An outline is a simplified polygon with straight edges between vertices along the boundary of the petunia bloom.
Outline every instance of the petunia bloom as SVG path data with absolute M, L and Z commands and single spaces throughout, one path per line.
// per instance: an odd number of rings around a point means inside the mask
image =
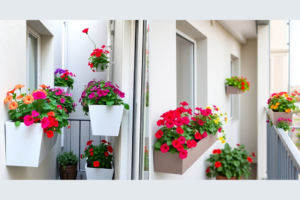
M 217 161 L 216 163 L 215 161 L 215 167 L 218 168 L 222 166 L 221 162 Z
M 38 91 L 34 93 L 33 94 L 34 99 L 45 99 L 46 98 L 46 94 L 45 96 L 44 92 L 40 91 Z
M 9 108 L 10 110 L 14 110 L 17 109 L 18 105 L 18 103 L 14 101 L 9 104 Z
M 61 98 L 60 101 L 61 103 L 65 103 L 65 98 Z
M 44 117 L 41 121 L 41 125 L 43 129 L 47 128 L 49 126 L 50 122 L 48 118 L 49 117 Z
M 179 155 L 180 159 L 185 159 L 186 158 L 188 154 L 187 150 L 184 150 L 180 151 Z
M 166 144 L 162 144 L 160 149 L 162 153 L 165 153 L 169 151 L 169 146 Z
M 35 110 L 33 110 L 31 114 L 33 117 L 37 117 L 41 114 Z
M 34 122 L 34 120 L 32 116 L 28 115 L 27 114 L 24 118 L 24 124 L 27 126 L 29 126 L 33 124 Z
M 47 132 L 47 136 L 48 138 L 52 138 L 54 135 L 53 131 L 52 130 L 48 130 Z
M 162 130 L 158 130 L 155 135 L 156 138 L 159 139 L 163 136 L 163 131 Z
M 88 32 L 89 28 L 85 28 L 82 32 L 88 34 Z
M 184 131 L 181 127 L 177 127 L 176 132 L 179 134 L 183 134 L 184 132 Z
M 34 101 L 34 97 L 33 96 L 29 94 L 30 95 L 26 95 L 23 99 L 23 102 L 26 104 L 30 104 Z
M 113 148 L 110 146 L 108 146 L 107 149 L 111 154 L 113 152 Z
M 100 166 L 100 162 L 98 161 L 94 161 L 93 164 L 95 168 L 96 166 L 96 168 Z

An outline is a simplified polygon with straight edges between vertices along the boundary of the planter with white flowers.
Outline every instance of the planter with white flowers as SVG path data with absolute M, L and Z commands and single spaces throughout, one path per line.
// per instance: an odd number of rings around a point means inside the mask
M 83 154 L 80 155 L 81 159 L 86 159 L 85 169 L 86 173 L 87 180 L 112 180 L 114 172 L 114 169 L 112 161 L 113 159 L 113 154 L 112 156 L 113 149 L 110 143 L 104 140 L 102 140 L 98 146 L 93 145 L 93 140 L 91 140 L 87 142 L 87 146 L 85 149 Z
M 36 90 L 28 94 L 20 92 L 24 85 L 18 84 L 12 91 L 8 92 L 4 102 L 5 103 L 9 104 L 9 109 L 10 121 L 5 122 L 5 133 L 6 165 L 9 166 L 35 167 L 39 166 L 55 144 L 56 142 L 58 133 L 61 133 L 61 128 L 68 125 L 67 120 L 68 116 L 65 112 L 60 110 L 61 109 L 57 102 L 49 96 L 49 90 L 47 86 L 41 85 L 42 89 Z M 58 118 L 62 119 L 59 121 L 56 119 Z M 19 95 L 16 95 L 18 91 Z
M 91 122 L 92 134 L 99 136 L 99 135 L 106 136 L 118 136 L 122 119 L 123 112 L 124 108 L 128 110 L 129 109 L 129 105 L 125 103 L 119 98 L 124 98 L 125 94 L 119 90 L 118 85 L 113 85 L 108 81 L 106 82 L 102 80 L 98 81 L 94 80 L 90 81 L 82 93 L 80 100 L 85 115 L 89 114 Z

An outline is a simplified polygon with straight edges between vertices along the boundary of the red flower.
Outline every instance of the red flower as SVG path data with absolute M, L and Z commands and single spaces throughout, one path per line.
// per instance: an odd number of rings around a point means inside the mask
M 68 78 L 65 78 L 65 80 L 68 80 Z
M 172 144 L 176 149 L 180 144 L 181 143 L 177 140 L 173 140 L 172 143 Z
M 217 149 L 217 154 L 221 154 L 222 153 L 221 149 Z
M 40 120 L 40 118 L 36 118 L 35 120 L 34 118 L 34 122 L 39 122 Z
M 70 129 L 70 127 L 72 126 L 68 125 L 68 129 Z
M 250 162 L 252 162 L 252 158 L 248 157 L 247 158 L 248 162 L 252 163 Z
M 177 127 L 176 132 L 179 134 L 183 134 L 184 132 L 184 131 L 181 127 Z
M 103 44 L 101 48 L 105 48 L 105 44 L 104 46 Z
M 180 144 L 181 145 L 178 145 L 176 149 L 178 150 L 176 151 L 180 151 L 179 152 L 183 150 L 184 150 L 184 146 Z
M 240 144 L 237 144 L 237 146 L 240 146 Z
M 164 125 L 164 120 L 162 119 L 157 121 L 157 126 L 161 126 Z
M 83 154 L 82 155 L 81 153 L 80 158 L 83 159 Z
M 160 149 L 162 153 L 165 153 L 169 151 L 169 146 L 166 144 L 162 144 Z
M 243 90 L 246 88 L 243 86 L 240 88 Z
M 108 146 L 107 149 L 111 154 L 113 152 L 113 148 L 110 146 Z
M 201 119 L 198 121 L 198 123 L 201 127 L 204 123 Z
M 178 139 L 178 140 L 181 144 L 185 144 L 186 138 L 184 136 L 180 136 Z
M 255 153 L 253 152 L 252 151 L 252 156 L 255 157 Z
M 180 150 L 179 156 L 181 159 L 185 159 L 186 158 L 188 154 L 187 150 L 182 150 L 181 152 Z
M 211 172 L 210 171 L 209 167 L 207 167 L 206 172 L 207 173 Z
M 101 140 L 101 143 L 107 143 L 107 141 L 105 140 Z
M 188 140 L 187 143 L 187 147 L 190 148 L 194 147 L 194 145 L 192 141 L 193 140 Z
M 106 157 L 110 154 L 108 152 L 104 152 L 104 154 Z
M 156 138 L 159 139 L 163 136 L 163 131 L 162 130 L 158 130 L 155 135 Z
M 244 87 L 245 83 L 244 82 L 241 83 Z
M 221 162 L 217 161 L 216 163 L 215 161 L 215 167 L 218 168 L 222 166 Z
M 84 150 L 85 150 L 86 152 L 87 148 L 86 146 Z
M 90 152 L 90 156 L 93 156 L 93 152 Z
M 175 124 L 175 122 L 173 121 L 166 121 L 166 124 L 165 124 L 167 128 L 172 128 Z
M 184 101 L 185 102 L 181 102 L 180 105 L 184 106 L 188 106 L 189 104 L 188 103 Z
M 92 152 L 93 150 L 93 148 L 89 149 L 89 152 Z
M 93 163 L 94 167 L 99 167 L 100 165 L 99 161 L 94 161 Z
M 218 130 L 218 132 L 221 132 L 222 131 L 222 127 L 221 126 Z
M 203 139 L 203 137 L 198 131 L 195 135 L 195 139 L 199 140 Z
M 48 130 L 47 132 L 47 136 L 48 138 L 52 138 L 54 135 L 53 131 L 52 130 Z
M 91 140 L 87 142 L 86 145 L 88 146 L 92 144 L 93 140 Z
M 88 32 L 89 28 L 87 28 L 82 31 L 82 32 L 88 34 Z
M 213 152 L 213 154 L 217 154 L 217 149 L 214 149 Z
M 183 117 L 182 119 L 184 124 L 189 124 L 190 121 L 188 117 Z

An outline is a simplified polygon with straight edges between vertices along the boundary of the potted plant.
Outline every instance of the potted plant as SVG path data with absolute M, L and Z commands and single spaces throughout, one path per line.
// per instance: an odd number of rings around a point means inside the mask
M 5 123 L 5 128 L 6 134 L 5 138 L 6 142 L 6 165 L 15 166 L 38 167 L 48 153 L 56 143 L 57 133 L 61 133 L 61 128 L 69 125 L 67 120 L 68 116 L 63 109 L 63 107 L 57 104 L 56 100 L 48 96 L 49 88 L 43 84 L 40 89 L 31 91 L 28 89 L 28 93 L 22 93 L 21 89 L 25 86 L 18 83 L 14 89 L 8 92 L 4 102 L 5 103 L 9 104 L 9 113 L 10 121 Z
M 65 92 L 69 92 L 69 88 L 71 88 L 73 91 L 73 86 L 74 82 L 75 82 L 73 77 L 76 77 L 76 75 L 71 72 L 68 71 L 63 69 L 57 68 L 55 72 L 54 71 L 55 77 L 54 83 L 55 87 L 55 88 L 59 88 L 64 90 Z
M 81 159 L 86 159 L 86 163 L 85 167 L 87 180 L 112 180 L 114 169 L 112 162 L 114 156 L 110 154 L 113 153 L 113 149 L 110 143 L 104 140 L 101 140 L 100 144 L 97 146 L 93 145 L 93 140 L 91 140 L 86 143 L 87 147 L 85 149 L 83 154 L 80 155 Z
M 255 154 L 249 155 L 247 150 L 246 152 L 244 145 L 237 144 L 237 148 L 232 149 L 229 145 L 230 144 L 226 143 L 224 149 L 215 149 L 208 159 L 205 160 L 210 163 L 210 165 L 206 170 L 206 176 L 211 178 L 212 177 L 216 177 L 217 180 L 240 180 L 243 176 L 247 179 L 251 173 L 250 174 L 251 169 L 250 165 L 252 161 L 252 156 L 255 157 Z
M 272 122 L 272 124 L 276 125 L 279 123 L 278 119 L 281 118 L 288 119 L 286 118 L 292 119 L 292 113 L 293 109 L 294 111 L 298 110 L 298 108 L 295 104 L 296 101 L 299 101 L 299 98 L 297 96 L 300 94 L 296 91 L 290 96 L 287 92 L 273 93 L 271 96 L 268 100 L 268 113 L 269 117 Z M 291 121 L 287 121 L 288 126 L 289 125 L 293 125 Z
M 285 131 L 289 131 L 291 130 L 289 124 L 288 126 L 288 122 L 292 122 L 292 120 L 288 118 L 286 119 L 282 118 L 278 118 L 277 122 L 278 122 L 276 126 L 276 128 L 281 128 Z M 269 118 L 267 121 L 268 124 L 269 122 L 270 126 L 273 126 L 273 124 L 271 120 Z M 293 133 L 295 129 L 295 128 L 293 126 L 292 131 Z
M 63 180 L 76 180 L 77 174 L 77 168 L 78 158 L 76 154 L 74 154 L 72 150 L 68 152 L 64 152 L 63 154 L 59 154 L 58 157 L 58 162 L 60 165 L 60 179 Z
M 249 81 L 247 81 L 247 78 L 242 77 L 244 76 L 239 77 L 235 76 L 230 77 L 232 78 L 227 78 L 226 81 L 226 94 L 241 94 L 245 92 L 246 90 L 249 91 L 250 85 Z
M 82 31 L 82 32 L 87 34 L 87 35 L 94 45 L 94 49 L 93 51 L 90 55 L 89 62 L 88 64 L 93 72 L 103 72 L 108 68 L 109 64 L 109 55 L 108 57 L 109 51 L 105 49 L 105 45 L 101 45 L 103 46 L 100 48 L 96 48 L 96 44 L 93 42 L 88 34 L 88 32 L 89 28 L 87 28 Z
M 94 80 L 90 81 L 83 91 L 79 102 L 81 102 L 82 108 L 85 114 L 89 113 L 91 121 L 92 134 L 95 135 L 114 136 L 118 136 L 121 122 L 122 121 L 123 107 L 128 110 L 129 109 L 129 105 L 125 103 L 119 98 L 124 98 L 125 94 L 119 90 L 119 85 L 112 85 L 111 82 L 102 80 L 98 81 Z
M 189 105 L 185 102 L 180 103 L 181 107 L 179 107 L 175 110 L 171 110 L 161 115 L 161 119 L 157 121 L 157 125 L 162 127 L 155 134 L 157 141 L 154 145 L 154 171 L 157 172 L 169 173 L 178 174 L 183 174 L 205 151 L 215 142 L 217 138 L 214 134 L 210 134 L 194 124 L 193 120 L 200 124 L 200 118 L 195 118 L 201 114 L 196 113 L 195 117 L 191 117 L 193 111 L 189 108 L 185 107 Z M 207 117 L 211 117 L 211 119 L 216 119 L 213 114 L 209 108 L 204 110 L 207 112 Z M 220 133 L 223 130 L 219 129 Z M 223 139 L 226 139 L 225 134 Z

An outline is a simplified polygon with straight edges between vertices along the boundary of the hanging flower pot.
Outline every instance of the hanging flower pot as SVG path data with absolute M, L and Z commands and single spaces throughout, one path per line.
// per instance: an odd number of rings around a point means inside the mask
M 93 140 L 91 140 L 87 142 L 87 146 L 85 149 L 83 154 L 80 155 L 81 159 L 86 159 L 87 163 L 85 164 L 85 168 L 87 180 L 112 180 L 114 171 L 114 168 L 112 162 L 113 158 L 112 151 L 113 153 L 113 148 L 112 148 L 110 143 L 104 140 L 102 140 L 100 144 L 96 146 L 93 145 Z
M 249 91 L 250 85 L 249 80 L 248 82 L 246 77 L 245 79 L 242 75 L 241 77 L 234 76 L 230 78 L 227 78 L 226 81 L 226 94 L 241 94 L 245 92 L 246 90 Z
M 64 91 L 69 93 L 70 92 L 70 88 L 73 89 L 73 85 L 75 81 L 74 82 L 74 77 L 76 77 L 76 75 L 71 72 L 68 71 L 63 69 L 57 68 L 55 72 L 54 73 L 55 76 L 54 83 L 55 88 L 59 88 L 64 89 Z
M 119 90 L 117 85 L 113 85 L 108 81 L 106 82 L 102 80 L 98 81 L 94 80 L 89 82 L 87 86 L 83 92 L 79 101 L 81 104 L 86 116 L 89 112 L 89 114 L 91 121 L 92 134 L 99 136 L 99 135 L 106 136 L 118 136 L 124 108 L 128 110 L 130 105 L 123 103 L 123 100 L 118 98 L 124 98 L 125 94 Z
M 178 155 L 179 154 L 171 154 L 170 152 L 164 153 L 160 151 L 154 151 L 154 171 L 157 172 L 166 173 L 177 174 L 181 175 L 185 173 L 207 150 L 209 148 L 217 141 L 217 136 L 213 135 L 210 135 L 205 138 L 197 142 L 197 146 L 195 148 L 191 148 L 187 150 L 187 155 L 188 155 L 185 159 L 181 159 Z
M 106 70 L 105 66 L 101 65 L 103 64 L 98 64 L 98 68 L 97 66 L 95 70 L 97 72 L 105 72 L 105 68 Z
M 69 93 L 70 92 L 70 88 L 69 87 L 55 86 L 54 88 L 56 89 L 57 88 L 61 89 L 64 93 L 65 92 Z
M 268 118 L 267 122 L 271 122 L 270 125 L 277 125 L 279 124 L 281 120 L 280 121 L 281 118 L 286 119 L 287 125 L 292 125 L 292 111 L 294 110 L 298 110 L 297 106 L 295 106 L 295 102 L 299 101 L 298 97 L 296 97 L 300 94 L 296 90 L 295 92 L 291 94 L 291 97 L 287 92 L 273 93 L 271 96 L 268 100 Z
M 48 139 L 47 134 L 43 133 L 43 129 L 40 123 L 32 124 L 31 126 L 27 126 L 22 122 L 17 128 L 14 122 L 9 121 L 4 124 L 6 124 L 5 130 L 6 130 L 5 136 L 6 154 L 6 165 L 11 166 L 33 167 L 37 167 L 39 166 L 55 144 L 57 139 L 57 133 L 54 133 L 54 137 Z

